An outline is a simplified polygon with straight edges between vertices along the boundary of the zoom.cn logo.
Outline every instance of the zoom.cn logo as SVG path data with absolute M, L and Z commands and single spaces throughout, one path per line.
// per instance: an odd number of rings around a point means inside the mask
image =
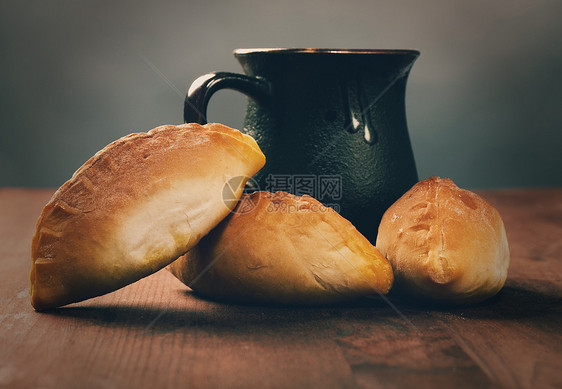
M 222 196 L 224 204 L 230 209 L 232 213 L 241 214 L 245 214 L 251 212 L 258 205 L 249 198 L 241 197 L 243 193 L 251 193 L 259 190 L 259 187 L 256 181 L 246 176 L 236 176 L 231 178 L 223 185 Z M 260 197 L 255 197 L 256 201 Z

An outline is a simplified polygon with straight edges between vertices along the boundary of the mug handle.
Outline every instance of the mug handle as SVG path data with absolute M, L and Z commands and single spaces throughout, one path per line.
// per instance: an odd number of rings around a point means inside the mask
M 191 85 L 186 96 L 184 106 L 184 121 L 187 123 L 195 122 L 201 124 L 207 124 L 206 116 L 208 103 L 212 95 L 217 91 L 221 89 L 232 89 L 241 92 L 259 102 L 265 104 L 269 102 L 271 98 L 271 87 L 269 82 L 263 78 L 228 72 L 211 72 L 197 78 Z

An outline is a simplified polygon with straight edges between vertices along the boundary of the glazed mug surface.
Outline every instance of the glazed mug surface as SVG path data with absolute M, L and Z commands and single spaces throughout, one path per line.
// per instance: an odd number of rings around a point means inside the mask
M 255 189 L 274 191 L 281 190 L 298 195 L 309 194 L 349 219 L 374 245 L 380 220 L 388 207 L 418 181 L 416 168 L 407 128 L 405 109 L 405 91 L 409 71 L 420 53 L 415 50 L 294 49 L 238 49 L 233 52 L 246 74 L 215 72 L 203 75 L 193 82 L 186 97 L 184 109 L 184 122 L 206 123 L 206 111 L 209 100 L 215 91 L 226 88 L 237 90 L 248 96 L 243 132 L 254 137 L 267 158 L 266 166 L 254 177 Z

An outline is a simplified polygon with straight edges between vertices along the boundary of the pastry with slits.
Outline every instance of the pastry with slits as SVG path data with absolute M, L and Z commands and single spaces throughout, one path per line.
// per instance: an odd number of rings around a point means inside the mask
M 393 267 L 396 280 L 395 291 L 418 298 L 451 303 L 475 303 L 495 295 L 503 286 L 506 280 L 510 259 L 508 243 L 503 222 L 497 210 L 485 200 L 473 192 L 459 188 L 448 178 L 431 177 L 416 184 L 386 211 L 379 226 L 376 246 L 388 259 Z

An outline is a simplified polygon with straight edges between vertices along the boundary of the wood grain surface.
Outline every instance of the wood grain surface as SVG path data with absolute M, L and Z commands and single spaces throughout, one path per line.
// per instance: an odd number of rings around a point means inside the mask
M 465 307 L 424 306 L 391 296 L 388 301 L 374 297 L 343 306 L 303 308 L 230 305 L 203 300 L 197 297 L 165 270 L 108 295 L 45 313 L 34 312 L 29 301 L 30 244 L 37 217 L 53 191 L 0 188 L 0 387 L 19 388 L 166 388 L 373 388 L 476 387 L 537 388 L 562 387 L 562 189 L 480 191 L 500 211 L 505 223 L 511 250 L 511 265 L 507 284 L 498 296 L 482 304 Z

